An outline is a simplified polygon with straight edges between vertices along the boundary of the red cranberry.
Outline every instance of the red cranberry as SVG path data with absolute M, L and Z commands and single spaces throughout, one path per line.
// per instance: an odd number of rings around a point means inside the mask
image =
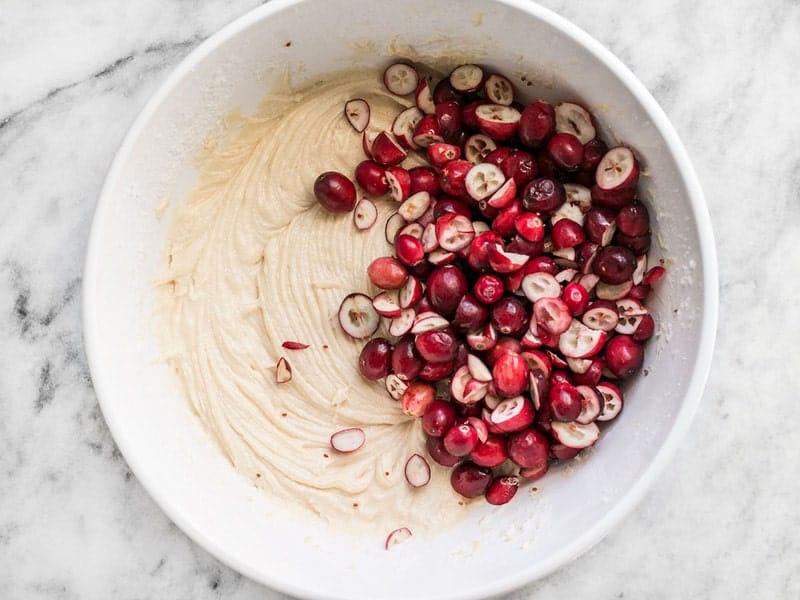
M 383 289 L 400 289 L 408 278 L 407 268 L 394 257 L 379 257 L 372 261 L 366 270 L 370 281 L 376 286 Z
M 569 219 L 565 218 L 559 220 L 553 225 L 551 234 L 553 243 L 556 249 L 571 248 L 575 247 L 582 243 L 585 239 L 584 230 L 579 224 Z
M 522 203 L 516 200 L 508 206 L 501 210 L 492 222 L 491 226 L 493 231 L 497 234 L 503 237 L 511 237 L 516 233 L 515 224 L 516 220 L 522 211 Z
M 479 128 L 479 122 L 476 115 L 476 109 L 481 105 L 486 103 L 484 100 L 476 99 L 465 104 L 462 110 L 462 121 L 465 127 L 466 127 L 473 131 L 477 131 Z
M 446 431 L 443 438 L 445 450 L 454 456 L 461 457 L 467 456 L 478 446 L 479 442 L 478 434 L 476 430 L 468 421 L 464 420 L 453 425 Z
M 433 196 L 438 196 L 441 190 L 438 181 L 438 175 L 435 170 L 430 167 L 424 166 L 418 166 L 407 170 L 411 181 L 409 194 L 414 194 L 420 191 L 426 191 Z
M 537 256 L 541 254 L 544 248 L 544 241 L 529 241 L 517 234 L 510 240 L 506 246 L 506 251 L 531 256 Z
M 423 262 L 425 255 L 422 243 L 419 239 L 411 235 L 405 234 L 400 234 L 395 241 L 395 251 L 399 261 L 408 266 L 415 266 Z
M 456 309 L 452 324 L 453 328 L 457 331 L 464 332 L 474 331 L 480 329 L 487 322 L 489 315 L 489 309 L 483 304 L 472 294 L 468 292 L 464 294 Z
M 463 125 L 462 118 L 462 111 L 460 103 L 456 101 L 448 101 L 435 104 L 435 117 L 442 136 L 446 141 L 452 143 L 457 137 L 461 131 Z
M 568 171 L 576 170 L 582 163 L 584 156 L 583 146 L 578 138 L 573 135 L 566 133 L 557 133 L 548 141 L 547 150 L 553 161 L 561 168 Z
M 635 237 L 645 235 L 649 230 L 649 214 L 646 207 L 637 200 L 619 210 L 617 217 L 617 223 L 618 231 L 627 236 Z
M 566 383 L 560 383 L 555 385 L 551 385 L 548 396 L 551 408 L 554 418 L 560 421 L 567 422 L 574 421 L 580 415 L 582 403 L 582 397 L 577 388 L 570 384 Z
M 594 176 L 597 166 L 602 158 L 608 150 L 607 145 L 599 139 L 595 138 L 585 143 L 583 149 L 583 160 L 580 166 L 580 170 L 591 174 L 591 181 L 594 181 Z
M 392 348 L 388 340 L 381 338 L 373 338 L 363 347 L 359 357 L 359 371 L 366 379 L 373 380 L 379 379 L 385 377 L 389 372 L 390 363 L 392 352 Z
M 539 175 L 543 177 L 553 178 L 557 178 L 561 177 L 561 171 L 557 164 L 553 160 L 549 153 L 544 149 L 538 152 L 536 156 Z
M 491 247 L 498 244 L 502 245 L 503 240 L 495 231 L 486 231 L 474 237 L 471 243 L 467 260 L 470 267 L 475 271 L 479 271 L 489 266 L 489 251 Z
M 620 378 L 627 378 L 634 374 L 641 366 L 643 362 L 643 351 L 641 345 L 634 341 L 629 336 L 621 335 L 617 335 L 608 342 L 605 349 L 605 356 L 606 364 L 610 371 L 616 376 Z
M 619 246 L 607 246 L 599 250 L 592 264 L 593 271 L 603 282 L 614 285 L 622 283 L 630 279 L 636 267 L 636 258 L 634 254 L 630 249 Z
M 563 185 L 559 182 L 547 177 L 541 177 L 532 181 L 525 187 L 522 202 L 526 210 L 542 213 L 549 213 L 558 209 L 565 202 L 566 194 Z
M 424 363 L 422 368 L 419 373 L 418 378 L 425 381 L 436 382 L 449 376 L 454 370 L 454 361 L 446 361 L 444 362 L 428 362 Z
M 651 235 L 649 231 L 643 235 L 639 236 L 628 236 L 619 231 L 617 231 L 614 238 L 614 242 L 619 245 L 629 249 L 636 255 L 640 255 L 645 253 L 649 250 L 651 242 Z
M 470 453 L 469 458 L 478 465 L 491 468 L 498 466 L 504 462 L 508 457 L 506 446 L 506 437 L 501 435 L 490 434 L 484 443 L 480 444 Z
M 415 346 L 420 356 L 427 361 L 437 363 L 446 361 L 450 361 L 455 357 L 457 350 L 457 345 L 455 335 L 450 331 L 446 329 L 437 331 L 428 331 L 418 334 L 415 339 Z
M 426 441 L 426 449 L 433 460 L 439 464 L 446 467 L 452 467 L 458 464 L 461 459 L 451 454 L 445 449 L 442 437 L 429 436 Z
M 422 426 L 425 432 L 430 436 L 441 437 L 455 423 L 455 410 L 452 404 L 443 400 L 436 399 L 427 409 L 422 418 Z
M 538 272 L 545 272 L 555 276 L 558 273 L 559 269 L 553 258 L 549 256 L 540 256 L 531 259 L 526 265 L 525 270 L 527 274 Z
M 496 341 L 495 345 L 488 349 L 485 358 L 488 366 L 493 366 L 500 356 L 506 353 L 510 352 L 518 354 L 522 352 L 522 347 L 520 341 L 515 338 L 508 336 L 503 336 Z
M 493 505 L 502 505 L 511 501 L 515 495 L 519 487 L 519 478 L 516 476 L 498 476 L 493 479 L 489 485 L 485 493 L 487 502 Z
M 655 328 L 655 323 L 653 317 L 649 314 L 644 315 L 637 328 L 632 335 L 633 340 L 640 342 L 646 341 L 648 339 L 653 335 Z
M 604 361 L 598 358 L 593 358 L 590 365 L 587 370 L 582 373 L 573 373 L 573 377 L 575 385 L 584 385 L 595 386 L 600 382 L 605 366 Z
M 538 148 L 551 136 L 555 133 L 555 113 L 552 105 L 543 100 L 537 100 L 526 107 L 522 112 L 519 124 L 518 135 L 521 142 L 525 145 L 532 148 Z
M 513 397 L 522 393 L 528 385 L 528 370 L 526 361 L 518 354 L 514 352 L 507 352 L 500 355 L 494 363 L 492 370 L 492 375 L 496 390 L 500 396 L 509 397 Z
M 504 294 L 504 289 L 503 282 L 498 276 L 491 274 L 483 274 L 478 277 L 473 286 L 473 292 L 479 301 L 485 304 L 494 304 L 500 300 Z
M 549 445 L 545 436 L 534 428 L 529 428 L 518 432 L 508 435 L 507 446 L 509 457 L 512 461 L 522 468 L 531 469 L 540 468 L 547 464 L 549 449 Z
M 491 313 L 491 321 L 497 331 L 504 334 L 508 334 L 512 335 L 520 332 L 527 322 L 527 316 L 525 308 L 522 302 L 516 297 L 507 296 L 492 306 Z
M 502 171 L 506 178 L 513 178 L 519 190 L 536 177 L 538 169 L 536 161 L 533 155 L 528 152 L 520 150 L 514 150 L 502 161 L 501 166 Z
M 461 197 L 466 195 L 465 179 L 467 174 L 473 165 L 470 161 L 459 159 L 450 162 L 443 168 L 438 181 L 442 191 L 446 194 L 457 197 Z
M 588 304 L 589 299 L 589 295 L 586 289 L 579 283 L 570 283 L 563 289 L 562 298 L 564 302 L 568 307 L 573 316 L 581 315 L 585 310 Z
M 490 163 L 502 168 L 502 164 L 505 160 L 514 150 L 507 146 L 500 146 L 495 149 L 488 154 L 484 157 L 484 162 Z
M 376 196 L 383 195 L 389 191 L 389 185 L 386 179 L 385 172 L 385 168 L 372 160 L 365 160 L 358 164 L 355 170 L 355 178 L 357 182 L 368 194 Z
M 463 95 L 454 89 L 450 83 L 448 78 L 444 78 L 438 82 L 433 91 L 433 100 L 435 104 L 451 101 L 463 102 Z
M 413 336 L 407 336 L 402 338 L 396 343 L 391 356 L 391 371 L 404 381 L 412 381 L 418 376 L 423 366 L 423 363 L 416 350 Z
M 415 381 L 408 385 L 401 398 L 401 403 L 403 411 L 407 414 L 413 416 L 421 417 L 432 403 L 435 398 L 435 388 L 431 384 L 419 381 Z
M 614 231 L 616 214 L 614 210 L 608 208 L 598 207 L 592 207 L 586 214 L 584 220 L 584 229 L 589 240 L 599 245 L 607 245 L 611 241 Z
M 351 180 L 346 176 L 338 172 L 332 171 L 328 171 L 319 175 L 314 184 L 314 193 L 317 200 L 323 207 L 332 212 L 351 212 L 355 206 L 357 197 L 355 186 Z
M 427 289 L 426 294 L 434 310 L 445 316 L 452 316 L 468 288 L 466 278 L 463 273 L 458 267 L 450 265 L 434 268 L 427 280 Z
M 483 495 L 486 491 L 492 480 L 492 473 L 490 469 L 476 465 L 472 462 L 466 461 L 455 468 L 451 475 L 451 484 L 454 490 L 461 495 L 467 498 L 474 498 Z
M 573 383 L 571 376 L 568 372 L 562 369 L 556 369 L 551 372 L 550 379 L 550 383 L 551 387 L 558 385 L 572 385 Z

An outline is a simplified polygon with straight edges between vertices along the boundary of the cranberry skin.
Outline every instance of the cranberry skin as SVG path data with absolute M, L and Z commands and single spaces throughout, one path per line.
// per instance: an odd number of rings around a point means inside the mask
M 422 418 L 422 426 L 425 432 L 430 436 L 439 437 L 443 436 L 445 432 L 451 428 L 455 421 L 455 409 L 451 403 L 443 400 L 437 399 L 427 409 Z
M 616 190 L 604 190 L 593 184 L 590 189 L 593 203 L 600 206 L 615 209 L 619 209 L 630 203 L 635 197 L 637 188 L 633 187 Z
M 516 494 L 519 487 L 519 478 L 516 476 L 499 476 L 494 478 L 488 487 L 485 493 L 487 502 L 493 505 L 502 505 L 511 501 Z
M 650 223 L 648 210 L 642 203 L 635 201 L 619 210 L 617 217 L 617 223 L 618 231 L 627 236 L 635 237 L 645 235 L 649 230 Z
M 614 285 L 622 283 L 630 279 L 636 267 L 636 258 L 634 254 L 630 249 L 620 246 L 607 246 L 599 250 L 592 264 L 593 271 L 603 282 Z
M 589 295 L 586 289 L 579 283 L 571 283 L 564 287 L 562 294 L 562 299 L 569 309 L 573 316 L 577 316 L 584 313 L 588 304 L 589 299 Z
M 570 374 L 562 369 L 556 369 L 551 372 L 550 378 L 550 382 L 551 386 L 562 385 L 574 385 Z
M 586 385 L 595 386 L 600 382 L 605 366 L 605 362 L 598 358 L 593 358 L 589 368 L 583 373 L 573 373 L 573 380 L 576 385 Z
M 398 260 L 407 266 L 413 267 L 423 262 L 425 258 L 424 249 L 420 240 L 412 235 L 404 234 L 400 234 L 395 241 L 395 250 Z
M 374 380 L 382 378 L 389 374 L 390 363 L 393 350 L 388 340 L 381 338 L 375 338 L 366 343 L 360 354 L 358 364 L 361 375 L 367 379 Z
M 561 171 L 549 154 L 545 149 L 538 151 L 536 156 L 539 173 L 541 177 L 557 178 L 561 178 Z
M 407 415 L 420 417 L 423 416 L 428 407 L 432 404 L 435 399 L 435 388 L 431 384 L 419 381 L 416 381 L 409 384 L 407 388 L 404 392 L 400 400 L 403 410 Z
M 502 299 L 504 292 L 504 287 L 503 282 L 498 276 L 491 274 L 482 274 L 477 279 L 474 284 L 472 289 L 475 296 L 480 302 L 490 305 L 495 303 Z
M 444 446 L 445 450 L 454 456 L 463 457 L 471 453 L 479 444 L 478 434 L 476 430 L 468 421 L 464 421 L 456 423 L 447 430 L 443 436 Z
M 461 131 L 463 126 L 461 104 L 456 101 L 448 101 L 435 104 L 435 116 L 437 124 L 444 139 L 449 143 L 454 142 Z
M 418 166 L 407 170 L 411 180 L 410 190 L 410 194 L 414 194 L 420 191 L 426 191 L 435 197 L 439 195 L 441 191 L 438 181 L 438 175 L 433 168 L 425 166 Z
M 389 191 L 389 186 L 385 176 L 385 168 L 372 160 L 365 160 L 358 164 L 355 170 L 355 178 L 358 184 L 369 194 L 375 196 L 383 195 Z
M 566 198 L 566 194 L 563 185 L 559 182 L 547 177 L 541 177 L 530 182 L 525 188 L 523 195 L 522 202 L 525 209 L 530 211 L 542 213 L 550 213 L 562 206 Z
M 535 469 L 542 468 L 547 465 L 549 450 L 549 444 L 545 436 L 534 428 L 529 428 L 509 435 L 507 441 L 507 446 L 509 458 L 520 467 L 528 469 Z
M 471 242 L 467 261 L 469 265 L 473 270 L 478 271 L 485 269 L 489 266 L 489 251 L 492 246 L 496 244 L 502 245 L 503 241 L 499 234 L 493 231 L 488 231 L 475 236 Z
M 524 359 L 518 354 L 514 352 L 506 352 L 498 357 L 492 368 L 493 379 L 497 393 L 501 396 L 509 398 L 519 395 L 524 391 L 528 384 L 528 373 L 527 364 Z
M 620 378 L 626 378 L 631 376 L 636 373 L 642 364 L 644 355 L 642 347 L 630 337 L 625 335 L 617 335 L 608 342 L 605 349 L 605 356 L 606 364 L 610 371 L 616 376 Z
M 498 339 L 495 345 L 486 352 L 485 359 L 488 366 L 493 367 L 501 355 L 511 352 L 518 354 L 522 352 L 522 347 L 520 341 L 509 336 L 505 336 Z
M 463 95 L 452 87 L 447 77 L 443 78 L 445 79 L 440 80 L 434 88 L 433 93 L 433 100 L 435 104 L 443 103 L 450 101 L 463 102 Z
M 456 214 L 471 218 L 472 214 L 470 208 L 465 203 L 458 199 L 445 196 L 438 199 L 434 207 L 434 219 L 438 219 L 442 216 L 448 213 Z
M 518 132 L 518 136 L 523 145 L 533 148 L 538 148 L 555 133 L 555 113 L 552 105 L 543 100 L 537 100 L 526 107 L 522 112 L 519 124 Z
M 619 231 L 617 231 L 614 238 L 614 242 L 631 250 L 634 254 L 639 255 L 646 253 L 649 250 L 651 242 L 651 234 L 648 232 L 640 236 L 628 236 Z
M 457 197 L 463 197 L 467 195 L 465 184 L 465 179 L 467 174 L 473 165 L 470 161 L 460 159 L 449 162 L 442 170 L 439 180 L 439 184 L 442 191 L 446 194 Z
M 565 446 L 562 444 L 555 444 L 550 447 L 550 452 L 553 458 L 560 460 L 569 460 L 575 457 L 581 451 L 578 449 L 572 448 Z
M 491 321 L 497 331 L 504 334 L 512 335 L 518 333 L 526 325 L 528 316 L 522 302 L 518 298 L 507 296 L 492 306 L 491 313 Z
M 580 392 L 573 385 L 566 383 L 561 383 L 551 386 L 548 396 L 553 416 L 556 420 L 564 422 L 571 422 L 578 418 L 581 412 L 582 398 Z
M 655 324 L 653 317 L 649 314 L 644 315 L 637 328 L 632 335 L 632 339 L 638 342 L 643 342 L 650 338 L 654 334 Z
M 515 224 L 516 220 L 522 211 L 522 203 L 518 200 L 514 200 L 510 205 L 500 211 L 497 216 L 493 219 L 491 226 L 492 230 L 498 235 L 506 238 L 513 236 L 516 232 Z
M 564 218 L 556 222 L 552 229 L 551 235 L 554 246 L 558 249 L 569 248 L 573 248 L 585 241 L 585 236 L 583 228 L 577 223 L 569 219 Z
M 454 361 L 447 361 L 443 362 L 426 362 L 423 366 L 418 376 L 418 378 L 424 381 L 437 382 L 451 375 L 454 370 Z
M 475 498 L 484 494 L 492 481 L 492 471 L 488 468 L 479 466 L 469 461 L 465 461 L 454 469 L 451 475 L 451 484 L 454 490 L 461 495 L 467 498 Z
M 600 207 L 592 207 L 586 214 L 584 220 L 584 229 L 589 240 L 597 244 L 602 244 L 604 237 L 608 237 L 607 233 L 611 228 L 615 226 L 616 212 L 612 209 Z M 604 241 L 608 243 L 608 239 Z
M 332 212 L 349 212 L 354 209 L 356 202 L 356 188 L 352 181 L 346 176 L 341 173 L 333 171 L 328 171 L 319 175 L 314 184 L 314 195 L 321 206 Z
M 508 457 L 505 436 L 490 434 L 484 443 L 480 444 L 470 453 L 469 457 L 472 461 L 480 466 L 492 468 L 501 465 Z
M 548 141 L 547 148 L 548 153 L 557 166 L 567 171 L 573 171 L 578 169 L 582 162 L 584 157 L 584 153 L 583 146 L 578 138 L 573 135 L 566 133 L 557 133 Z
M 415 346 L 419 354 L 425 361 L 437 363 L 440 362 L 450 361 L 455 357 L 457 349 L 456 339 L 453 333 L 445 329 L 438 331 L 428 331 L 418 334 L 415 339 Z
M 580 166 L 580 170 L 591 175 L 590 181 L 594 182 L 594 177 L 597 166 L 602 158 L 608 150 L 607 145 L 599 139 L 595 138 L 586 143 L 583 147 L 583 160 Z
M 483 304 L 472 294 L 467 291 L 462 298 L 457 307 L 453 318 L 452 325 L 455 330 L 464 333 L 474 331 L 480 329 L 487 322 L 489 315 L 489 309 Z
M 394 257 L 378 257 L 370 263 L 367 269 L 368 276 L 371 282 L 378 287 L 384 289 L 400 289 L 408 278 L 408 272 L 404 265 Z
M 540 255 L 543 251 L 544 247 L 544 241 L 539 241 L 533 242 L 528 240 L 517 234 L 510 240 L 506 246 L 506 251 L 520 254 L 524 254 L 533 257 Z
M 418 376 L 423 366 L 423 363 L 416 350 L 413 336 L 405 336 L 397 342 L 392 352 L 391 359 L 391 368 L 393 373 L 406 382 L 411 381 Z
M 540 256 L 531 259 L 525 266 L 526 274 L 529 274 L 537 272 L 545 272 L 555 276 L 558 273 L 559 269 L 553 258 L 548 256 Z
M 483 162 L 494 164 L 502 169 L 502 164 L 505 160 L 515 150 L 507 146 L 500 146 L 485 156 Z
M 453 467 L 459 463 L 461 459 L 451 454 L 445 449 L 442 437 L 429 436 L 426 441 L 426 449 L 433 460 L 439 464 L 446 467 Z
M 520 150 L 514 150 L 503 160 L 500 166 L 502 171 L 506 178 L 513 178 L 518 188 L 522 188 L 536 177 L 538 170 L 537 164 L 533 155 L 528 152 Z
M 454 313 L 463 296 L 467 292 L 468 287 L 465 275 L 458 267 L 451 265 L 438 267 L 431 272 L 427 280 L 427 287 L 426 294 L 434 310 L 447 317 L 451 317 Z

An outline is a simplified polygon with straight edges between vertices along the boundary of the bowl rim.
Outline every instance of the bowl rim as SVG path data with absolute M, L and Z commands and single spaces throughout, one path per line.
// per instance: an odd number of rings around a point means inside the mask
M 718 319 L 718 266 L 712 224 L 702 189 L 687 152 L 666 114 L 645 86 L 620 59 L 583 29 L 551 10 L 529 0 L 493 0 L 535 17 L 585 48 L 617 77 L 651 118 L 654 126 L 664 139 L 683 179 L 699 238 L 699 247 L 703 268 L 703 291 L 702 324 L 694 369 L 675 421 L 650 464 L 622 498 L 603 518 L 577 538 L 541 562 L 458 596 L 465 600 L 506 593 L 550 574 L 584 553 L 603 539 L 645 496 L 661 473 L 688 431 L 698 407 L 710 372 Z M 291 582 L 269 573 L 250 568 L 231 555 L 212 538 L 182 515 L 179 508 L 149 477 L 132 440 L 126 438 L 123 424 L 118 422 L 108 400 L 113 394 L 113 385 L 100 369 L 99 337 L 94 290 L 100 256 L 100 227 L 111 204 L 111 194 L 136 141 L 150 119 L 183 78 L 219 46 L 245 29 L 270 16 L 307 0 L 273 0 L 240 16 L 204 40 L 177 65 L 149 99 L 128 130 L 107 172 L 93 216 L 84 266 L 82 289 L 82 317 L 84 345 L 96 395 L 105 420 L 121 453 L 143 487 L 169 519 L 194 541 L 232 569 L 275 590 L 306 598 L 331 598 L 330 594 L 322 595 L 318 590 Z

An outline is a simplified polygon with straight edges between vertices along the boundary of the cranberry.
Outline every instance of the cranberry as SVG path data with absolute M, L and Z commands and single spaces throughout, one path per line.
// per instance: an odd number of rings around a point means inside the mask
M 541 177 L 532 181 L 525 187 L 522 202 L 526 210 L 542 213 L 549 213 L 558 209 L 565 202 L 566 194 L 563 185 L 559 182 L 547 177 Z
M 422 426 L 424 430 L 429 436 L 440 437 L 455 423 L 455 410 L 452 404 L 443 400 L 435 399 L 427 409 L 422 418 Z
M 426 449 L 433 460 L 439 464 L 446 467 L 452 467 L 456 465 L 460 462 L 460 458 L 452 455 L 445 449 L 442 437 L 429 436 L 426 441 Z
M 477 430 L 466 420 L 453 424 L 445 433 L 443 438 L 445 450 L 454 456 L 463 457 L 471 453 L 479 445 L 479 440 Z
M 500 396 L 509 397 L 513 397 L 522 393 L 528 385 L 528 371 L 527 364 L 524 359 L 518 354 L 514 352 L 507 352 L 500 355 L 495 362 L 492 369 L 493 380 L 497 392 Z
M 502 169 L 502 164 L 507 157 L 515 150 L 507 146 L 500 146 L 495 149 L 485 156 L 483 162 L 494 164 Z
M 548 141 L 547 150 L 550 156 L 557 166 L 565 170 L 570 171 L 576 170 L 582 163 L 584 156 L 583 146 L 577 137 L 568 133 L 557 133 Z
M 518 188 L 521 188 L 535 178 L 538 170 L 536 161 L 533 155 L 528 152 L 521 150 L 514 150 L 503 160 L 500 166 L 506 178 L 513 178 Z
M 628 236 L 619 231 L 617 231 L 613 241 L 619 245 L 629 249 L 636 255 L 641 255 L 645 253 L 649 250 L 651 242 L 651 234 L 648 232 L 640 236 Z
M 492 222 L 492 230 L 497 234 L 503 237 L 511 237 L 516 233 L 515 224 L 516 220 L 522 211 L 522 203 L 516 200 L 508 206 L 501 210 Z
M 414 194 L 420 191 L 426 191 L 433 196 L 438 196 L 441 190 L 438 181 L 438 175 L 435 170 L 430 167 L 424 166 L 418 166 L 408 170 L 410 181 L 410 190 L 409 195 Z
M 506 446 L 506 440 L 505 436 L 494 434 L 489 434 L 486 441 L 476 447 L 469 455 L 470 460 L 481 466 L 492 468 L 501 465 L 508 457 Z
M 507 446 L 509 458 L 520 467 L 529 469 L 540 468 L 544 465 L 547 465 L 549 446 L 548 442 L 545 436 L 534 428 L 529 428 L 509 435 L 507 442 Z
M 653 317 L 649 314 L 644 315 L 637 328 L 632 335 L 633 340 L 640 342 L 647 340 L 653 335 L 655 328 L 655 323 Z
M 489 315 L 489 309 L 483 304 L 471 293 L 467 292 L 462 297 L 455 312 L 452 323 L 454 329 L 461 332 L 468 332 L 480 329 L 487 322 Z
M 645 235 L 649 230 L 649 214 L 646 207 L 637 200 L 619 210 L 617 217 L 617 223 L 618 231 L 627 236 L 635 237 Z
M 582 243 L 585 239 L 584 230 L 579 224 L 569 219 L 566 218 L 558 220 L 553 226 L 551 234 L 553 243 L 556 249 L 571 248 L 575 247 Z
M 471 215 L 471 211 L 469 207 L 460 200 L 446 196 L 439 198 L 434 207 L 434 218 L 438 219 L 445 214 L 450 213 L 459 214 L 469 218 Z
M 585 310 L 588 304 L 589 299 L 589 295 L 586 289 L 579 283 L 570 283 L 563 289 L 562 298 L 564 302 L 568 307 L 571 313 L 576 316 L 581 315 Z
M 583 149 L 583 160 L 580 166 L 580 170 L 589 173 L 591 177 L 590 181 L 594 182 L 594 175 L 599 162 L 608 150 L 607 145 L 599 139 L 595 138 L 585 143 Z
M 423 262 L 425 258 L 425 254 L 421 240 L 409 234 L 400 234 L 395 241 L 395 250 L 398 260 L 404 264 L 411 267 L 415 266 Z
M 574 421 L 580 415 L 582 404 L 582 396 L 576 387 L 568 383 L 560 383 L 551 385 L 548 396 L 554 418 L 560 421 L 567 422 Z
M 506 246 L 506 251 L 514 253 L 523 254 L 529 256 L 537 256 L 541 254 L 544 248 L 544 241 L 530 241 L 519 235 L 515 235 L 508 243 Z
M 445 316 L 452 316 L 468 288 L 465 275 L 458 267 L 451 265 L 446 265 L 433 270 L 428 277 L 426 294 L 434 310 Z
M 493 325 L 500 333 L 513 335 L 521 331 L 527 322 L 527 316 L 525 308 L 522 302 L 518 298 L 507 296 L 492 306 L 491 313 L 491 320 Z
M 450 83 L 448 78 L 444 78 L 438 82 L 433 91 L 433 100 L 435 104 L 437 104 L 450 101 L 463 102 L 463 95 L 454 89 Z
M 391 371 L 404 381 L 412 381 L 418 376 L 423 366 L 423 363 L 416 350 L 413 336 L 407 336 L 402 338 L 396 343 L 391 356 Z
M 519 124 L 518 137 L 523 144 L 532 148 L 538 148 L 551 136 L 555 133 L 555 112 L 552 105 L 543 100 L 537 100 L 526 107 L 522 112 Z
M 550 384 L 552 388 L 552 386 L 568 384 L 569 385 L 573 385 L 573 382 L 569 373 L 562 369 L 556 369 L 551 372 L 550 379 Z
M 385 377 L 389 372 L 390 363 L 392 352 L 392 348 L 388 340 L 381 338 L 374 338 L 363 347 L 359 357 L 359 371 L 366 379 L 373 380 L 379 379 Z
M 538 272 L 544 272 L 555 276 L 559 271 L 559 269 L 553 258 L 549 256 L 540 256 L 532 259 L 526 264 L 525 270 L 527 274 Z
M 496 341 L 495 345 L 488 349 L 486 356 L 485 356 L 487 365 L 493 366 L 500 356 L 508 352 L 521 353 L 522 349 L 520 341 L 515 338 L 508 336 L 503 336 Z
M 319 175 L 314 184 L 314 194 L 318 202 L 326 209 L 333 212 L 348 212 L 352 211 L 356 203 L 356 191 L 355 186 L 349 178 L 341 173 L 333 171 L 328 171 Z
M 518 234 L 527 240 L 533 242 L 538 242 L 544 240 L 545 228 L 544 222 L 539 214 L 532 212 L 524 212 L 519 215 L 515 221 L 515 228 Z
M 401 403 L 403 411 L 408 415 L 421 417 L 432 403 L 435 398 L 435 389 L 432 384 L 416 381 L 409 384 L 401 398 Z
M 425 362 L 418 376 L 423 381 L 437 382 L 449 376 L 454 371 L 454 361 L 447 361 L 443 362 Z
M 620 378 L 627 378 L 634 374 L 641 366 L 643 362 L 643 351 L 641 346 L 628 336 L 622 335 L 618 335 L 610 340 L 607 344 L 605 350 L 605 358 L 607 366 L 614 375 Z
M 554 444 L 550 447 L 550 451 L 553 457 L 559 460 L 569 460 L 575 457 L 581 450 L 576 448 L 571 448 L 559 443 L 560 444 Z
M 376 286 L 383 289 L 400 289 L 408 278 L 407 268 L 394 257 L 379 257 L 372 261 L 366 270 L 370 281 Z
M 452 142 L 456 140 L 463 126 L 461 105 L 458 101 L 450 101 L 442 102 L 435 104 L 435 117 L 442 136 L 448 142 Z
M 479 128 L 479 123 L 476 114 L 477 107 L 486 103 L 484 100 L 479 99 L 473 100 L 465 104 L 462 110 L 462 123 L 468 128 L 473 131 L 477 131 Z
M 386 179 L 385 172 L 385 168 L 372 160 L 365 160 L 358 164 L 355 170 L 355 178 L 357 182 L 368 194 L 376 196 L 383 195 L 389 191 L 389 185 Z
M 606 364 L 599 358 L 593 358 L 588 368 L 582 373 L 573 373 L 574 384 L 583 385 L 596 386 L 600 381 Z
M 541 177 L 557 178 L 561 178 L 561 171 L 548 152 L 544 149 L 538 152 L 536 156 L 539 174 Z
M 630 249 L 619 246 L 607 246 L 599 250 L 592 264 L 593 271 L 603 282 L 614 285 L 622 283 L 630 279 L 636 267 L 636 258 L 634 254 Z
M 480 466 L 468 461 L 457 466 L 453 471 L 451 475 L 451 484 L 454 490 L 461 495 L 467 498 L 474 498 L 483 495 L 486 491 L 492 480 L 492 473 L 490 469 Z
M 612 209 L 600 207 L 592 207 L 586 214 L 584 220 L 584 229 L 589 240 L 600 245 L 607 245 L 611 241 L 615 228 L 616 213 Z
M 485 304 L 494 304 L 500 300 L 504 294 L 504 289 L 503 282 L 498 276 L 491 274 L 483 274 L 478 277 L 473 286 L 472 290 L 479 301 Z
M 487 502 L 493 505 L 502 505 L 511 501 L 515 495 L 519 487 L 519 478 L 516 476 L 498 476 L 493 479 L 489 485 L 485 493 Z
M 470 161 L 460 159 L 449 162 L 443 169 L 438 181 L 442 191 L 446 194 L 457 197 L 462 197 L 466 195 L 465 179 L 467 174 L 473 165 Z
M 437 363 L 451 360 L 456 356 L 457 346 L 456 339 L 453 333 L 446 329 L 437 331 L 428 331 L 418 334 L 415 339 L 415 346 L 419 354 L 427 361 Z

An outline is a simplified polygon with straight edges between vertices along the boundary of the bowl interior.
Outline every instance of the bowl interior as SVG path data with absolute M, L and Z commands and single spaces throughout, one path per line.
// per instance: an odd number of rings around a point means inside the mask
M 105 417 L 127 461 L 150 493 L 179 526 L 222 560 L 255 579 L 295 595 L 336 598 L 477 597 L 501 591 L 547 573 L 596 543 L 641 495 L 676 435 L 688 425 L 707 373 L 715 320 L 716 276 L 707 214 L 690 166 L 663 114 L 633 77 L 584 33 L 531 3 L 470 0 L 456 4 L 424 1 L 354 3 L 347 0 L 309 0 L 301 2 L 273 1 L 229 26 L 194 52 L 168 80 L 133 127 L 110 172 L 95 217 L 85 279 L 86 340 L 94 381 Z M 478 506 L 464 524 L 435 538 L 383 551 L 378 540 L 333 534 L 317 523 L 301 520 L 277 506 L 236 473 L 198 423 L 162 360 L 152 321 L 153 285 L 172 212 L 196 181 L 193 159 L 203 140 L 230 108 L 252 111 L 264 95 L 287 80 L 295 83 L 354 66 L 381 68 L 397 55 L 419 60 L 446 57 L 483 63 L 512 77 L 523 98 L 574 99 L 594 107 L 607 140 L 619 139 L 634 144 L 649 172 L 643 186 L 658 235 L 650 259 L 665 258 L 671 271 L 651 304 L 662 330 L 649 346 L 646 362 L 648 373 L 629 388 L 623 417 L 606 430 L 600 442 L 580 464 L 551 473 L 536 492 L 501 508 Z M 445 558 L 449 576 L 436 576 L 428 566 Z M 156 217 L 165 198 L 170 199 L 165 213 Z

